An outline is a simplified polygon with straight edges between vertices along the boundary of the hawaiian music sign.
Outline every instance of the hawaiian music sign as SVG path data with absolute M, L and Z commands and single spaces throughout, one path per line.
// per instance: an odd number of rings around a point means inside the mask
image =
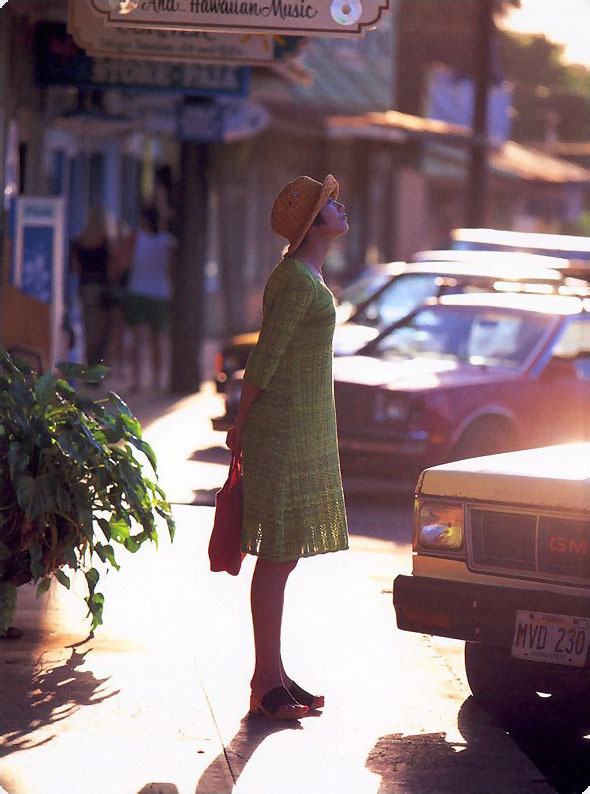
M 247 65 L 263 65 L 295 55 L 305 41 L 299 37 L 227 33 L 211 31 L 142 28 L 105 25 L 106 14 L 98 14 L 92 3 L 81 0 L 70 0 L 68 28 L 76 43 L 92 56 L 147 60 L 164 60 L 180 62 L 193 61 L 218 62 Z
M 102 15 L 107 26 L 209 31 L 304 36 L 345 36 L 362 34 L 368 29 L 376 26 L 385 11 L 390 8 L 391 0 L 265 0 L 87 0 L 98 13 Z M 72 0 L 77 3 L 86 0 Z

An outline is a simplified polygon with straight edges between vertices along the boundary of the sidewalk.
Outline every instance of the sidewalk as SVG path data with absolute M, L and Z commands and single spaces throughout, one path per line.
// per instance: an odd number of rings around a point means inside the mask
M 326 713 L 291 724 L 270 723 L 260 718 L 247 718 L 248 684 L 253 659 L 248 592 L 254 560 L 248 557 L 238 578 L 208 572 L 207 547 L 214 509 L 190 503 L 209 500 L 224 463 L 220 434 L 189 423 L 197 404 L 218 399 L 206 388 L 199 395 L 175 402 L 163 397 L 134 406 L 158 455 L 164 485 L 174 506 L 179 531 L 172 546 L 162 530 L 159 550 L 142 550 L 136 555 L 117 553 L 123 568 L 105 579 L 105 624 L 88 640 L 79 581 L 70 592 L 58 586 L 37 602 L 32 588 L 21 588 L 15 623 L 26 630 L 22 640 L 0 644 L 0 785 L 10 794 L 235 794 L 376 794 L 503 791 L 512 794 L 551 791 L 538 772 L 468 696 L 466 685 L 440 658 L 435 645 L 423 637 L 394 630 L 390 592 L 392 575 L 387 542 L 353 537 L 352 552 L 310 559 L 296 569 L 289 587 L 300 596 L 287 604 L 285 658 L 295 660 L 302 684 L 326 692 Z M 199 464 L 199 491 L 195 493 L 195 447 L 204 445 L 206 461 Z

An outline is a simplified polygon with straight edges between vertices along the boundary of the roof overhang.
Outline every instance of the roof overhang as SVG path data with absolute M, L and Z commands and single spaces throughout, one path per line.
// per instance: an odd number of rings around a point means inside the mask
M 425 143 L 453 144 L 453 158 L 460 162 L 467 159 L 467 147 L 474 142 L 470 128 L 433 119 L 420 117 L 391 110 L 383 112 L 376 112 L 353 116 L 328 116 L 324 122 L 328 136 L 334 138 L 358 138 L 403 143 L 413 138 L 423 139 Z M 568 184 L 585 185 L 590 184 L 590 170 L 512 141 L 498 145 L 490 144 L 490 167 L 501 176 L 514 179 L 560 185 Z

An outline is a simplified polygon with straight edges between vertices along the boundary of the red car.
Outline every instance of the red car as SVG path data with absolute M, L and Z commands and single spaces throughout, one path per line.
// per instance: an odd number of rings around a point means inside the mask
M 446 461 L 511 450 L 590 438 L 590 300 L 573 296 L 483 293 L 472 295 L 452 295 L 429 301 L 367 345 L 359 355 L 334 359 L 335 395 L 341 456 L 344 471 L 360 470 L 412 478 L 424 468 Z

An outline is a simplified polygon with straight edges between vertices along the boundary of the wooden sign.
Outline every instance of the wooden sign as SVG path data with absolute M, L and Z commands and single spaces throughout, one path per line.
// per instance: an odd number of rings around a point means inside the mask
M 77 44 L 91 56 L 146 60 L 163 60 L 179 62 L 196 61 L 242 65 L 265 65 L 297 54 L 303 42 L 302 38 L 291 36 L 272 36 L 190 30 L 159 29 L 105 25 L 106 15 L 98 12 L 94 6 L 86 0 L 70 0 L 68 23 L 68 29 Z
M 87 0 L 96 12 L 102 15 L 106 26 L 204 31 L 253 33 L 275 35 L 316 36 L 356 36 L 377 25 L 385 11 L 390 8 L 392 0 L 262 0 L 255 1 L 245 0 Z

